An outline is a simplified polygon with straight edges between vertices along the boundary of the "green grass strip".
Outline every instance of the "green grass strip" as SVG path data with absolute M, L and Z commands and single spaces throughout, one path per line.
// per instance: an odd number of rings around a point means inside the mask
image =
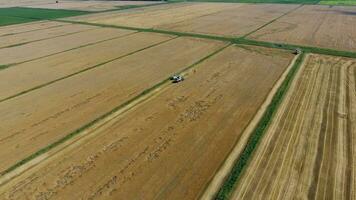
M 69 20 L 57 19 L 56 21 L 77 24 L 89 25 L 110 28 L 117 28 L 121 29 L 132 30 L 142 32 L 148 32 L 166 34 L 184 37 L 193 37 L 198 38 L 215 40 L 231 42 L 231 43 L 248 45 L 266 47 L 280 49 L 293 50 L 299 48 L 308 53 L 312 53 L 337 56 L 345 57 L 356 58 L 356 52 L 346 51 L 331 49 L 315 47 L 306 46 L 289 44 L 268 42 L 252 40 L 243 38 L 242 37 L 238 38 L 222 36 L 193 33 L 179 32 L 166 30 L 147 28 L 142 28 L 123 26 L 102 24 L 86 22 L 74 21 Z
M 252 133 L 250 138 L 240 156 L 234 165 L 230 173 L 220 189 L 216 196 L 216 200 L 225 200 L 229 199 L 243 171 L 247 165 L 252 156 L 254 151 L 267 129 L 273 117 L 282 101 L 292 82 L 295 75 L 300 67 L 305 55 L 303 52 L 298 58 L 288 73 L 285 79 L 277 91 L 272 100 L 261 119 Z
M 34 153 L 20 161 L 14 164 L 14 165 L 3 171 L 0 174 L 2 176 L 13 171 L 19 167 L 22 166 L 35 158 L 48 152 L 48 151 L 69 140 L 75 136 L 79 134 L 86 129 L 91 127 L 96 123 L 105 118 L 111 115 L 121 109 L 145 95 L 151 92 L 166 83 L 170 81 L 169 77 L 167 77 L 167 78 L 159 82 L 155 85 L 150 88 L 146 89 L 136 96 L 122 104 L 114 108 L 110 111 L 97 118 L 85 125 L 72 132 L 64 137 Z M 196 62 L 176 73 L 180 74 L 196 66 L 205 60 L 215 55 L 223 50 L 229 46 L 230 46 L 230 44 L 221 48 L 202 58 Z
M 9 65 L 0 65 L 0 70 L 7 69 L 5 68 L 11 67 L 11 64 L 7 64 Z
M 187 2 L 185 1 L 192 2 L 208 2 L 225 3 L 241 3 L 260 4 L 318 4 L 319 2 L 319 0 L 183 0 L 171 0 L 169 1 L 178 2 Z
M 338 50 L 334 49 L 323 48 L 307 46 L 288 44 L 280 43 L 276 43 L 260 41 L 246 39 L 240 38 L 241 39 L 236 39 L 234 42 L 238 44 L 242 44 L 255 46 L 259 46 L 273 48 L 281 49 L 292 50 L 299 48 L 303 50 L 306 53 L 311 53 L 327 55 L 336 56 L 347 57 L 352 58 L 356 58 L 356 52 Z
M 338 6 L 356 6 L 356 0 L 322 0 L 324 1 L 320 1 L 319 4 L 323 5 Z
M 216 40 L 234 42 L 235 38 L 229 37 L 225 37 L 212 35 L 198 34 L 194 33 L 178 32 L 166 30 L 147 28 L 142 28 L 125 26 L 113 25 L 105 24 L 93 23 L 89 22 L 75 21 L 63 19 L 57 19 L 51 21 L 55 21 L 68 23 L 86 25 L 96 26 L 106 28 L 116 28 L 121 29 L 132 30 L 142 32 L 146 32 L 157 33 L 173 35 L 178 36 L 183 36 L 201 38 Z

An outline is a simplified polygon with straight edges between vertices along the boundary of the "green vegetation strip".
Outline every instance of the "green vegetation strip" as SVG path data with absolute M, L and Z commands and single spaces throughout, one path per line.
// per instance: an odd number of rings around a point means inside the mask
M 259 4 L 257 3 L 268 4 L 266 3 L 271 4 L 273 3 L 278 4 L 318 4 L 319 0 L 185 0 L 184 2 L 188 1 L 189 2 L 206 2 L 229 3 L 254 3 Z M 176 2 L 182 2 L 182 0 L 171 0 L 169 1 Z
M 319 4 L 324 5 L 328 5 L 335 6 L 333 5 L 352 6 L 356 6 L 356 0 L 323 0 L 319 2 Z
M 113 25 L 94 23 L 68 20 L 64 19 L 57 19 L 51 21 L 55 21 L 68 23 L 86 25 L 96 26 L 100 27 L 109 28 L 117 28 L 121 29 L 132 30 L 142 32 L 148 32 L 166 34 L 178 36 L 183 36 L 201 38 L 216 40 L 233 42 L 235 38 L 230 37 L 226 37 L 211 35 L 198 34 L 194 33 L 178 32 L 166 30 L 147 28 L 142 28 L 125 26 Z
M 27 157 L 5 170 L 0 173 L 1 177 L 2 176 L 13 171 L 19 167 L 22 166 L 32 160 L 39 156 L 40 156 L 46 153 L 52 149 L 76 136 L 86 129 L 91 127 L 95 124 L 107 117 L 111 115 L 121 109 L 145 95 L 151 92 L 164 84 L 169 82 L 170 80 L 168 76 L 167 78 L 158 83 L 152 87 L 144 90 L 138 95 L 129 100 L 122 104 L 114 108 L 110 111 L 97 118 L 85 125 L 72 132 L 64 137 L 53 143 L 43 148 Z M 201 63 L 205 60 L 215 55 L 223 50 L 229 46 L 231 45 L 229 44 L 217 50 L 206 56 L 189 66 L 178 72 L 178 74 L 180 74 L 196 66 Z
M 42 88 L 46 86 L 65 79 L 69 78 L 87 71 L 97 68 L 114 61 L 121 59 L 130 55 L 132 55 L 139 52 L 167 42 L 177 38 L 172 38 L 167 40 L 166 40 L 149 46 L 132 52 L 126 54 L 112 59 L 98 64 L 84 69 L 74 73 L 51 81 L 34 87 L 11 96 L 7 97 L 3 99 L 0 99 L 0 103 L 11 99 L 25 94 L 38 89 Z M 1 70 L 1 65 L 0 68 Z
M 221 36 L 213 35 L 209 35 L 194 33 L 178 32 L 166 30 L 147 28 L 141 28 L 124 26 L 110 25 L 94 23 L 66 20 L 57 19 L 56 21 L 77 24 L 90 25 L 95 26 L 111 28 L 117 28 L 122 29 L 133 30 L 141 32 L 148 32 L 166 34 L 185 37 L 193 37 L 198 38 L 215 40 L 231 42 L 231 43 L 247 45 L 266 47 L 271 48 L 291 50 L 294 50 L 298 48 L 302 49 L 305 53 L 312 53 L 328 55 L 345 57 L 356 58 L 356 52 L 344 51 L 332 49 L 323 48 L 306 46 L 289 44 L 268 42 L 246 39 L 243 37 L 238 38 Z
M 240 156 L 234 165 L 232 170 L 223 184 L 215 198 L 217 200 L 225 200 L 229 199 L 237 183 L 240 176 L 247 165 L 260 141 L 267 129 L 272 119 L 284 97 L 289 87 L 293 80 L 293 78 L 297 72 L 304 58 L 304 52 L 298 58 L 288 73 L 284 81 L 277 91 L 272 100 L 270 104 L 267 108 L 264 114 L 254 130 L 251 135 L 248 142 Z
M 235 43 L 255 46 L 259 46 L 271 48 L 283 49 L 290 50 L 294 50 L 298 48 L 302 50 L 306 53 L 311 53 L 327 55 L 336 56 L 347 57 L 352 58 L 356 58 L 356 52 L 345 51 L 332 49 L 323 48 L 307 46 L 288 44 L 281 43 L 277 43 L 258 41 L 240 38 L 235 40 Z

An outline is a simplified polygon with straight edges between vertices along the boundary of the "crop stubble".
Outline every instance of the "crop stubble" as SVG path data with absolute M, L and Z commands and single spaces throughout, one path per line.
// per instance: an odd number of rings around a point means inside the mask
M 151 33 L 137 33 L 121 37 L 85 47 L 65 52 L 51 56 L 17 65 L 9 68 L 0 72 L 0 96 L 0 100 L 5 99 L 9 97 L 55 80 L 72 74 L 88 68 L 96 66 L 113 59 L 118 58 L 127 54 L 173 38 L 173 36 Z
M 236 6 L 232 9 L 228 9 L 211 14 L 182 21 L 183 22 L 172 23 L 162 26 L 157 27 L 163 29 L 184 32 L 191 32 L 195 33 L 215 35 L 234 36 L 242 36 L 258 28 L 263 25 L 272 20 L 297 7 L 298 5 L 269 4 L 268 4 L 243 4 L 245 5 Z
M 62 26 L 68 24 L 68 23 L 57 22 L 51 21 L 42 21 L 40 22 L 32 22 L 24 24 L 11 25 L 2 27 L 0 27 L 0 36 L 11 35 L 27 32 L 41 30 L 50 28 L 55 27 Z
M 61 1 L 58 3 L 45 3 L 37 5 L 29 5 L 24 7 L 51 9 L 62 9 L 73 10 L 92 11 L 103 11 L 112 9 L 116 9 L 121 6 L 138 5 L 145 5 L 158 3 L 162 3 L 163 2 L 155 1 L 94 1 L 90 0 L 92 1 Z
M 12 46 L 21 45 L 25 43 L 29 43 L 33 41 L 43 40 L 57 37 L 67 35 L 73 34 L 86 31 L 91 29 L 95 29 L 97 27 L 83 25 L 79 25 L 67 24 L 69 25 L 50 28 L 44 30 L 40 30 L 31 32 L 22 33 L 0 37 L 0 48 L 8 47 Z
M 111 25 L 117 25 L 134 27 L 147 28 L 156 28 L 163 25 L 175 23 L 194 18 L 219 12 L 220 11 L 240 6 L 240 4 L 231 4 L 225 3 L 221 4 L 213 3 L 174 3 L 176 4 L 165 5 L 161 5 L 139 9 L 131 9 L 125 12 L 119 11 L 105 13 L 83 16 L 68 18 L 69 19 L 80 21 L 95 23 Z
M 356 152 L 354 147 L 356 135 L 356 81 L 356 60 L 346 58 L 325 56 L 312 54 L 307 59 L 279 109 L 247 168 L 240 180 L 233 199 L 296 199 L 355 199 L 356 186 L 355 181 Z
M 110 39 L 132 33 L 135 31 L 124 30 L 120 29 L 104 28 L 96 28 L 89 30 L 73 34 L 40 41 L 30 43 L 18 46 L 7 48 L 0 49 L 0 65 L 6 65 L 24 62 L 54 54 L 65 51 L 85 45 L 92 44 L 105 40 Z
M 285 43 L 289 43 L 308 46 L 315 46 L 325 48 L 352 51 L 356 51 L 356 7 L 331 6 L 311 5 L 305 5 L 272 23 L 248 37 L 251 39 L 273 42 Z
M 0 143 L 0 157 L 2 161 L 0 164 L 0 171 L 4 170 L 31 154 L 99 117 L 119 105 L 134 97 L 147 88 L 151 87 L 175 72 L 180 70 L 192 64 L 220 47 L 225 43 L 214 41 L 202 40 L 190 38 L 178 38 L 157 46 L 106 64 L 102 66 L 52 84 L 45 87 L 3 102 L 0 105 L 0 112 L 5 114 L 1 115 L 0 126 L 1 130 Z
M 192 71 L 186 80 L 180 84 L 169 87 L 160 94 L 126 114 L 123 118 L 116 119 L 103 129 L 93 138 L 85 141 L 74 149 L 67 150 L 42 163 L 5 186 L 1 197 L 6 197 L 11 199 L 52 197 L 54 199 L 82 198 L 91 199 L 117 199 L 121 197 L 128 199 L 192 199 L 198 197 L 241 135 L 243 130 L 257 111 L 273 86 L 293 58 L 293 55 L 279 50 L 272 50 L 246 47 L 242 48 L 232 46 L 203 62 Z

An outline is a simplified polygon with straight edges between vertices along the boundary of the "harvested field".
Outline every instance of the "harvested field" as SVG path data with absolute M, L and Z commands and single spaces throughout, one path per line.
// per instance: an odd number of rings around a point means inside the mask
M 356 153 L 355 149 L 356 139 L 356 59 L 325 56 L 312 54 L 308 56 L 286 96 L 254 154 L 245 171 L 240 179 L 233 199 L 335 199 L 339 200 L 356 198 Z
M 225 10 L 235 8 L 240 6 L 240 4 L 214 3 L 174 3 L 176 4 L 163 5 L 159 5 L 151 7 L 142 8 L 136 9 L 131 9 L 125 12 L 119 11 L 110 12 L 98 14 L 89 15 L 78 17 L 69 18 L 69 19 L 79 21 L 111 25 L 117 25 L 134 27 L 147 28 L 154 28 L 168 24 L 178 23 L 185 20 L 192 19 L 219 12 Z
M 0 101 L 6 98 L 31 89 L 55 80 L 107 62 L 133 52 L 173 38 L 172 36 L 152 33 L 136 33 L 134 34 L 103 42 L 93 45 L 69 51 L 33 61 L 28 62 L 11 67 L 5 70 L 1 71 L 0 76 Z
M 62 26 L 68 24 L 68 23 L 57 22 L 49 21 L 43 21 L 39 22 L 33 22 L 24 24 L 5 26 L 7 27 L 0 27 L 0 36 L 4 36 L 17 34 L 22 33 L 47 29 Z
M 196 33 L 213 35 L 236 36 L 242 36 L 255 30 L 272 20 L 298 7 L 298 5 L 269 4 L 268 4 L 247 4 L 245 5 L 237 6 L 233 9 L 229 9 L 225 10 L 215 13 L 191 19 L 185 20 L 181 22 L 174 23 L 163 26 L 159 26 L 158 28 L 163 29 L 176 31 L 183 32 L 189 32 Z
M 93 29 L 97 28 L 93 26 L 67 24 L 62 26 L 56 27 L 48 28 L 44 30 L 40 30 L 22 33 L 0 37 L 0 48 L 9 47 L 31 42 L 36 41 L 53 38 L 61 36 L 68 35 L 81 32 L 92 29 Z
M 124 6 L 145 5 L 151 4 L 162 3 L 161 1 L 59 1 L 59 3 L 54 3 L 54 2 L 25 6 L 28 7 L 34 8 L 55 9 L 62 9 L 73 10 L 92 11 L 102 11 L 114 9 L 118 9 L 120 7 Z
M 86 31 L 70 35 L 58 37 L 50 39 L 13 47 L 0 49 L 0 65 L 7 65 L 11 64 L 20 63 L 44 57 L 65 51 L 83 46 L 83 45 L 94 44 L 101 41 L 123 36 L 135 32 L 127 30 L 106 28 L 97 28 L 95 29 Z M 88 26 L 89 28 L 92 26 Z
M 187 67 L 225 45 L 221 42 L 188 38 L 178 38 L 157 46 L 106 64 L 102 66 L 63 80 L 4 102 L 0 103 L 0 112 L 5 114 L 0 116 L 1 133 L 0 138 L 0 172 L 33 153 L 87 124 L 139 94 L 146 89 L 151 87 L 172 74 Z
M 127 199 L 197 199 L 214 174 L 241 136 L 242 132 L 261 105 L 276 81 L 284 71 L 293 58 L 292 54 L 283 51 L 260 48 L 230 46 L 223 51 L 203 62 L 191 71 L 186 81 L 176 85 L 169 86 L 147 102 L 126 113 L 123 117 L 116 118 L 97 131 L 91 139 L 83 139 L 76 147 L 68 148 L 26 172 L 4 186 L 0 192 L 0 198 L 17 199 L 27 198 L 32 199 L 50 198 L 57 199 L 119 199 L 123 197 Z M 191 49 L 184 47 L 182 53 Z M 151 62 L 156 59 L 148 59 L 144 62 Z M 163 58 L 171 56 L 159 54 Z M 157 68 L 162 74 L 162 67 Z M 191 51 L 186 55 L 192 55 Z
M 356 7 L 329 6 L 313 5 L 304 5 L 304 6 L 272 23 L 248 37 L 252 39 L 272 42 L 289 43 L 308 46 L 314 46 L 333 49 L 352 51 L 356 51 Z

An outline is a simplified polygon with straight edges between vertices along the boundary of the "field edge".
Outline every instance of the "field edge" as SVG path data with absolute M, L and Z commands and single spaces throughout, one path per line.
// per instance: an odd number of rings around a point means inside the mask
M 293 65 L 290 69 L 284 80 L 277 90 L 268 106 L 248 139 L 247 143 L 242 152 L 237 159 L 233 165 L 231 170 L 223 182 L 214 199 L 221 200 L 225 200 L 229 199 L 235 187 L 238 182 L 238 180 L 253 154 L 253 153 L 268 127 L 272 119 L 289 88 L 294 79 L 294 78 L 303 62 L 305 57 L 305 53 L 302 53 L 295 61 Z

